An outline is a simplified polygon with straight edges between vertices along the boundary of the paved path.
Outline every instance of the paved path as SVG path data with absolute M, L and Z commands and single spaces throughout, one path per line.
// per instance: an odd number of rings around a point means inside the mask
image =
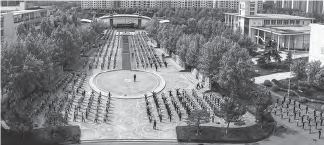
M 271 81 L 272 79 L 281 80 L 286 79 L 290 77 L 291 79 L 293 76 L 294 75 L 289 72 L 283 72 L 281 73 L 276 73 L 268 75 L 261 76 L 255 77 L 255 83 L 258 84 L 263 84 L 265 80 L 269 80 Z
M 324 143 L 324 136 L 323 134 L 321 139 L 318 139 L 318 134 L 317 130 L 314 129 L 315 127 L 315 122 L 311 123 L 313 131 L 312 130 L 312 134 L 309 134 L 309 130 L 306 126 L 305 130 L 300 127 L 297 127 L 296 122 L 298 120 L 293 120 L 293 116 L 292 115 L 291 122 L 288 122 L 288 117 L 284 115 L 283 119 L 282 120 L 280 116 L 273 115 L 279 126 L 276 130 L 276 132 L 271 136 L 269 138 L 262 141 L 255 143 L 250 144 L 253 145 L 306 145 L 312 145 L 319 144 L 323 145 Z M 275 79 L 279 80 L 288 78 L 290 76 L 290 72 L 286 72 L 284 73 L 278 73 L 270 75 L 257 77 L 255 78 L 255 82 L 259 84 L 264 82 L 264 80 L 268 79 L 270 79 L 268 80 Z M 168 62 L 175 66 L 178 70 L 183 70 L 183 68 L 176 63 L 171 59 L 170 58 Z M 199 81 L 195 79 L 195 77 L 188 72 L 186 76 L 187 76 L 188 80 Z M 317 128 L 320 129 L 324 130 L 324 126 L 321 126 Z M 302 111 L 301 115 L 305 115 L 305 111 L 306 110 Z M 312 110 L 310 107 L 308 112 L 313 112 L 313 108 Z M 294 105 L 289 105 L 290 109 L 292 109 Z M 283 99 L 283 96 L 278 96 L 279 98 Z M 302 108 L 305 108 L 305 106 L 301 104 Z M 156 50 L 159 51 L 163 51 L 160 49 Z M 318 117 L 316 121 L 319 121 Z M 298 117 L 295 119 L 299 119 Z M 280 127 L 283 126 L 284 128 Z M 312 113 L 309 114 L 312 115 Z

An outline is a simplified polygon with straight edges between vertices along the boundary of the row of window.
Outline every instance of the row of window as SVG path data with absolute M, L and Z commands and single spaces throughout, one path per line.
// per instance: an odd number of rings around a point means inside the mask
M 300 20 L 264 20 L 264 25 L 300 25 Z
M 19 23 L 19 22 L 31 20 L 40 18 L 45 17 L 47 16 L 47 12 L 45 11 L 43 12 L 38 12 L 34 13 L 36 12 L 23 14 L 18 15 L 14 15 L 14 23 Z

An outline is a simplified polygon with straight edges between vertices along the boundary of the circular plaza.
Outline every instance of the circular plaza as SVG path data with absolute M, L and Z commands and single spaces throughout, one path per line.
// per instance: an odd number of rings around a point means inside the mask
M 165 82 L 163 78 L 159 75 L 152 72 L 145 71 L 139 70 L 113 70 L 111 71 L 107 71 L 96 74 L 91 77 L 89 82 L 90 86 L 95 92 L 100 93 L 105 96 L 108 96 L 109 92 L 114 98 L 140 98 L 144 97 L 144 93 L 151 97 L 152 92 L 160 92 L 165 86 Z M 136 75 L 136 80 L 134 80 L 134 75 Z

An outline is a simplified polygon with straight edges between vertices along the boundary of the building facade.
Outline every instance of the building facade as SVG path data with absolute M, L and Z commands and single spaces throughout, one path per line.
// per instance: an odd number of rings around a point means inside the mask
M 232 9 L 238 9 L 239 7 L 240 0 L 214 0 L 213 3 L 213 7 L 216 8 Z M 258 10 L 264 9 L 263 8 L 263 1 L 261 0 L 255 0 L 254 3 L 255 1 Z
M 241 29 L 242 33 L 251 37 L 252 41 L 256 42 L 257 44 L 264 45 L 268 39 L 275 40 L 277 43 L 277 49 L 283 48 L 284 49 L 296 49 L 309 50 L 310 28 L 309 24 L 313 22 L 313 18 L 308 18 L 304 17 L 287 15 L 281 14 L 257 14 L 257 8 L 256 3 L 249 1 L 241 1 L 239 7 L 239 13 L 225 13 L 225 23 L 231 27 L 235 30 Z
M 29 10 L 15 11 L 7 13 L 2 13 L 1 16 L 2 21 L 1 22 L 1 34 L 2 38 L 12 38 L 16 36 L 17 34 L 17 28 L 19 24 L 25 24 L 25 25 L 28 29 L 30 26 L 34 26 L 37 29 L 41 28 L 40 27 L 41 20 L 45 17 L 51 16 L 50 15 L 50 11 L 46 9 L 37 9 L 35 10 Z
M 102 9 L 109 8 L 113 8 L 115 6 L 115 2 L 114 1 L 106 0 L 82 0 L 81 3 L 81 7 L 85 9 L 95 8 Z
M 319 14 L 324 14 L 324 0 L 273 0 L 274 6 L 278 8 L 285 8 L 296 9 L 301 10 L 307 13 L 307 12 Z
M 324 43 L 323 39 L 324 29 L 324 24 L 311 24 L 310 27 L 311 27 L 310 38 L 310 43 L 309 58 L 309 62 L 314 61 L 318 61 L 318 60 L 322 62 L 322 66 L 324 66 Z

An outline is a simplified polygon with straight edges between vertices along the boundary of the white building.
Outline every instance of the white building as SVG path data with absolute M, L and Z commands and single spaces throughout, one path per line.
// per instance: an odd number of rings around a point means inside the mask
M 87 9 L 91 8 L 102 9 L 109 8 L 113 8 L 115 6 L 114 2 L 116 1 L 108 0 L 81 0 L 81 8 Z
M 232 9 L 238 9 L 239 7 L 238 8 L 240 1 L 241 0 L 214 0 L 213 3 L 213 7 L 216 8 Z M 263 9 L 263 1 L 261 0 L 257 0 L 256 3 L 257 3 L 256 6 L 257 4 L 257 9 Z
M 310 38 L 310 43 L 309 58 L 309 62 L 314 61 L 320 60 L 322 62 L 322 66 L 324 66 L 324 43 L 323 39 L 324 29 L 324 24 L 311 24 L 310 27 L 311 27 Z
M 12 38 L 16 36 L 17 34 L 17 29 L 18 25 L 23 23 L 26 24 L 27 29 L 28 28 L 31 26 L 35 26 L 36 30 L 37 29 L 41 26 L 40 25 L 42 18 L 50 16 L 50 11 L 46 9 L 37 9 L 35 10 L 27 10 L 15 11 L 1 14 L 1 34 L 2 38 Z
M 304 17 L 287 15 L 283 14 L 257 14 L 257 3 L 250 1 L 241 1 L 239 7 L 239 13 L 225 13 L 225 23 L 230 26 L 235 30 L 240 29 L 242 33 L 251 37 L 253 41 L 259 44 L 263 45 L 266 39 L 271 39 L 277 41 L 277 49 L 281 48 L 290 49 L 299 49 L 308 50 L 309 48 L 310 28 L 309 24 L 312 23 L 313 18 L 308 18 Z

